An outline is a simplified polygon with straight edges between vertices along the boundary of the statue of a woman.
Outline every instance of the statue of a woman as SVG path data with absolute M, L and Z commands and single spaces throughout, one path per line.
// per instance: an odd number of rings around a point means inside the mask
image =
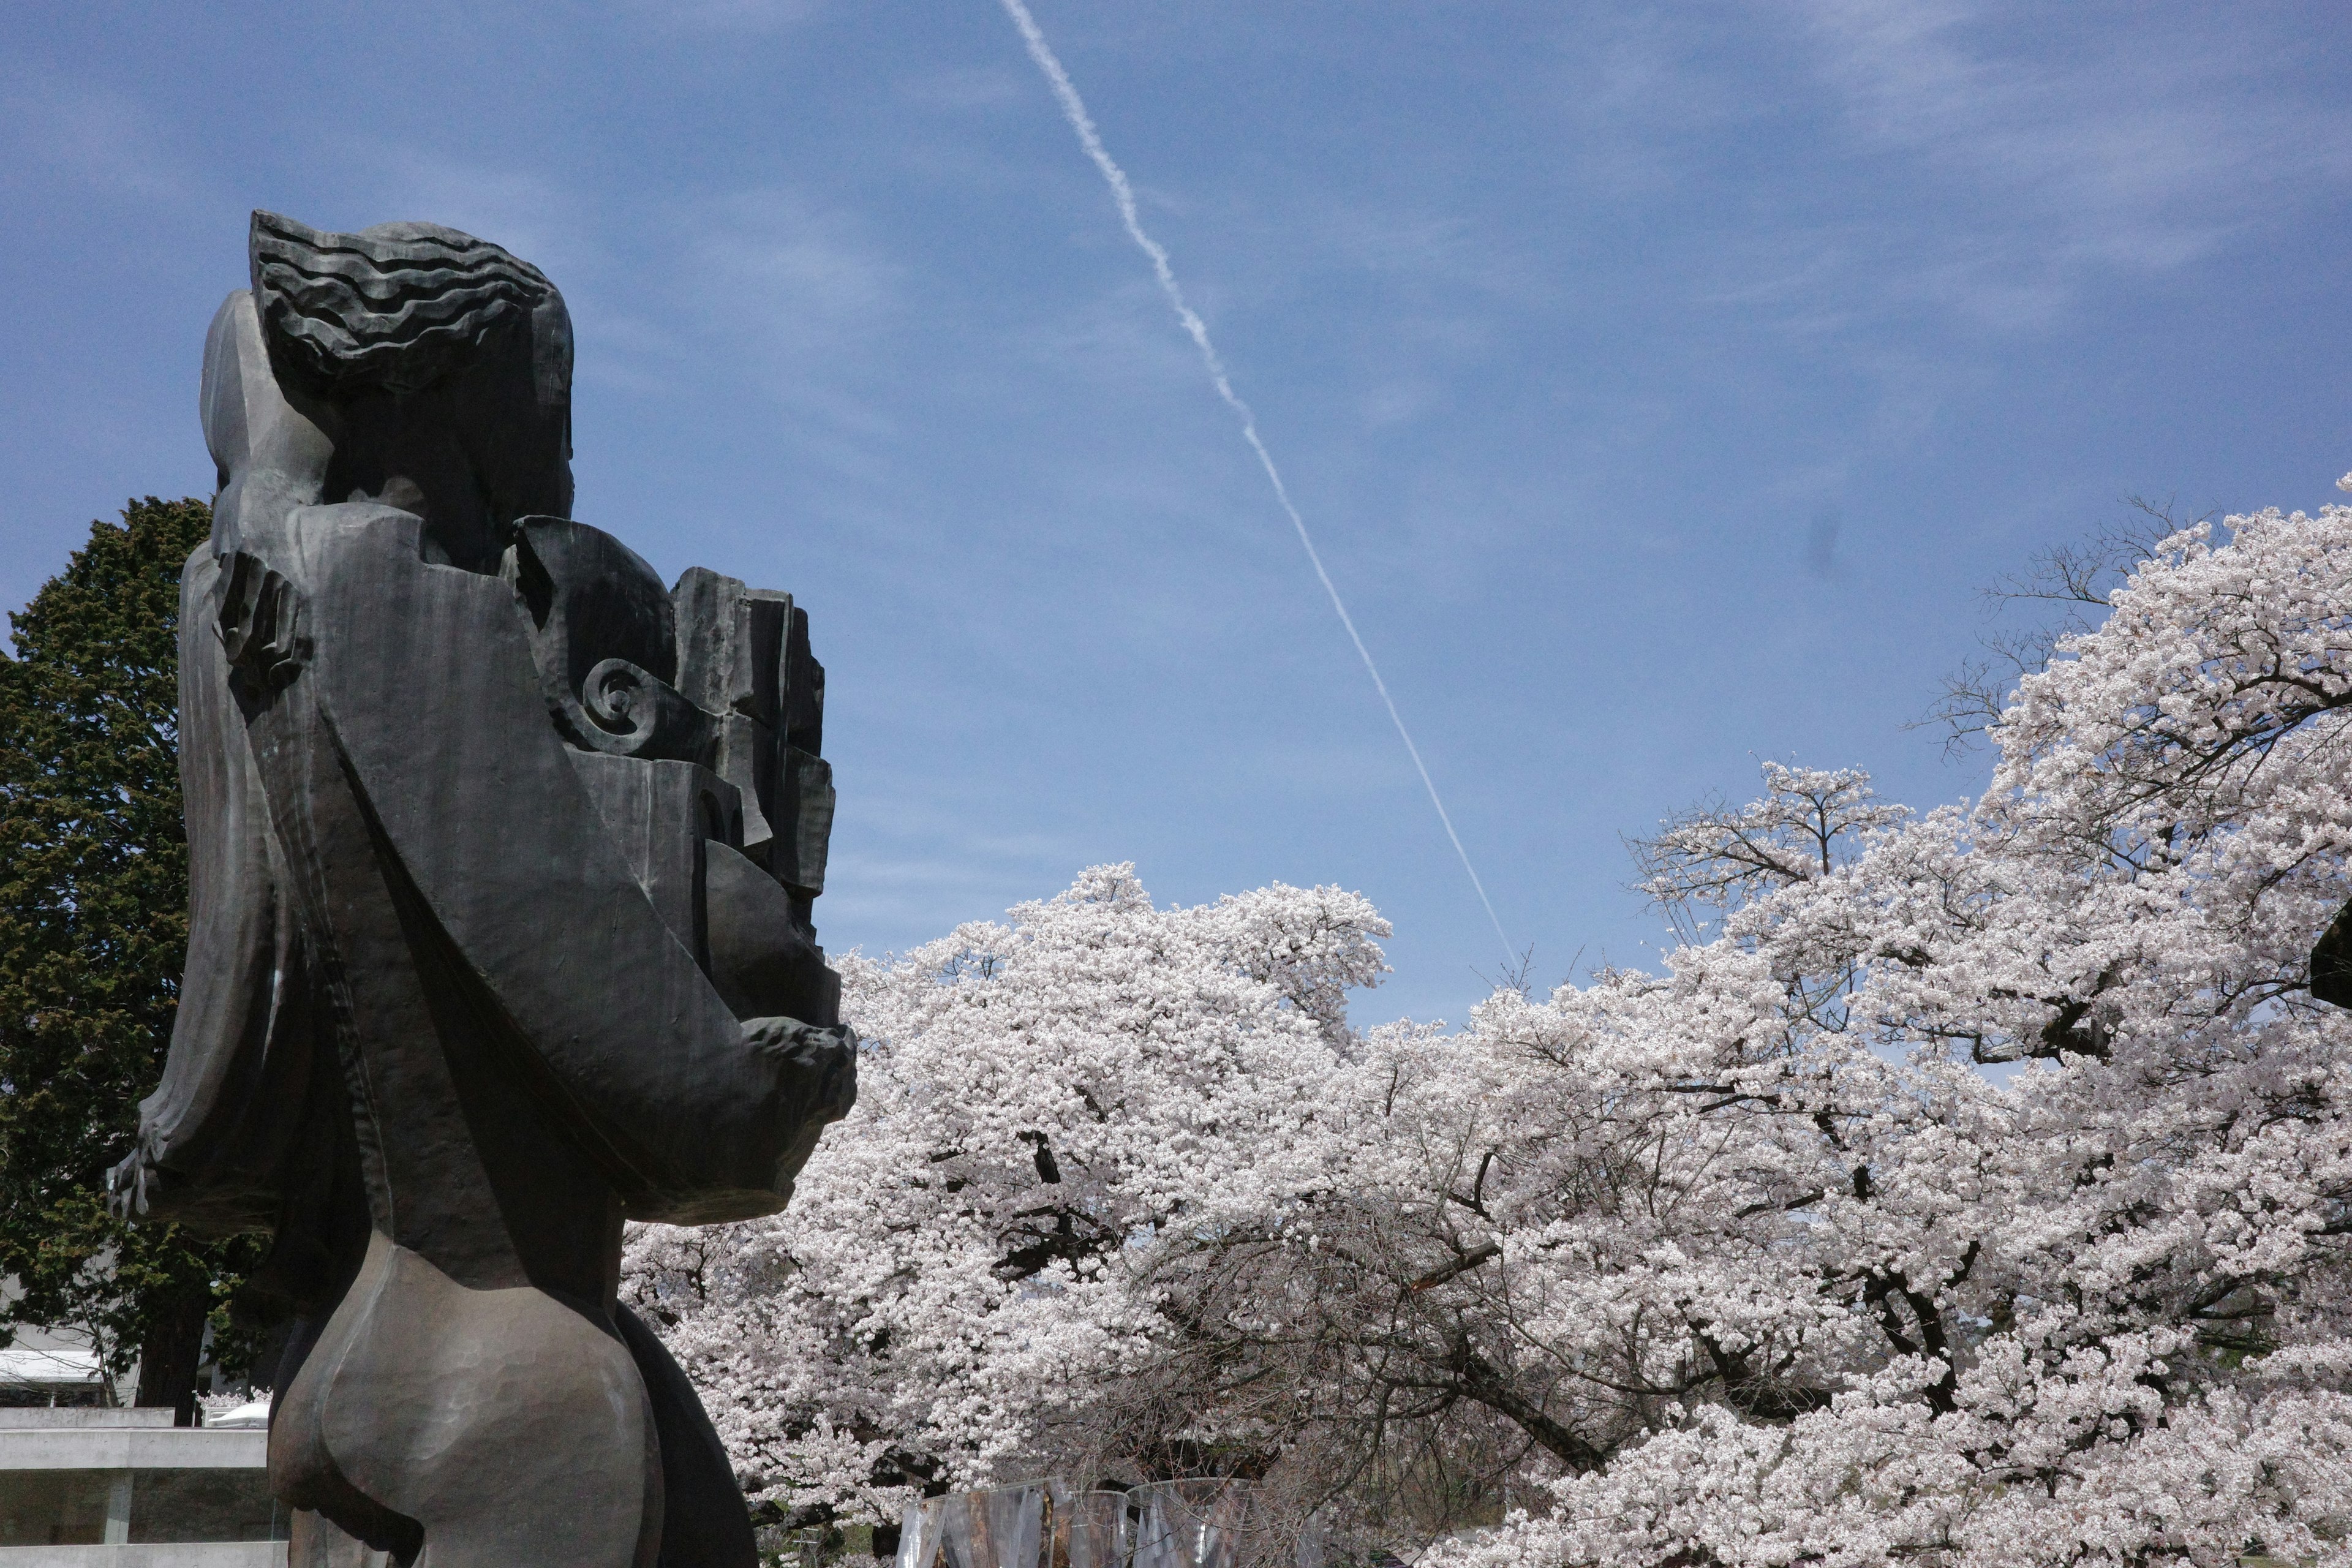
M 820 1130 L 853 1100 L 856 1052 L 810 923 L 833 800 L 819 747 L 823 679 L 792 601 L 698 570 L 669 591 L 617 540 L 570 520 L 570 325 L 561 296 L 538 270 L 480 239 L 417 223 L 335 236 L 256 213 L 251 287 L 223 305 L 206 343 L 202 414 L 220 479 L 213 540 L 189 561 L 183 587 L 181 747 L 191 855 L 192 943 L 164 1081 L 143 1105 L 139 1150 L 114 1177 L 121 1203 L 215 1231 L 269 1230 L 275 1242 L 262 1281 L 295 1316 L 271 1418 L 270 1484 L 299 1513 L 291 1563 L 428 1562 L 435 1568 L 751 1565 L 751 1527 L 722 1448 L 677 1365 L 614 1296 L 623 1221 L 730 1221 L 781 1208 Z

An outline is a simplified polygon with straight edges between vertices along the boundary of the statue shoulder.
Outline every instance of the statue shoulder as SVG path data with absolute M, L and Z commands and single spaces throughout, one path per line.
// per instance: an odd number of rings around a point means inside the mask
M 319 626 L 319 605 L 331 597 L 366 596 L 370 585 L 387 585 L 386 577 L 425 566 L 419 547 L 423 521 L 416 515 L 382 503 L 365 501 L 299 507 L 244 528 L 236 546 L 215 556 L 209 586 L 216 630 L 232 669 L 268 689 L 284 686 L 310 660 Z

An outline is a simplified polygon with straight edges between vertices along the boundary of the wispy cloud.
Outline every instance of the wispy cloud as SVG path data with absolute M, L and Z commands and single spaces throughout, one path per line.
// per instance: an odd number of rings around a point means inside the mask
M 1758 0 L 1735 11 L 1630 10 L 1560 22 L 1551 98 L 1559 139 L 1544 150 L 1573 209 L 1654 261 L 1643 286 L 1651 300 L 1683 289 L 1694 304 L 1735 311 L 1743 327 L 1830 342 L 1875 331 L 1904 316 L 1973 333 L 2061 330 L 2108 278 L 2178 274 L 2352 193 L 2352 106 L 2280 68 L 2305 54 L 2309 15 L 2265 7 L 2052 6 L 2034 0 Z M 1680 243 L 1690 225 L 1704 224 L 1707 244 L 1696 253 Z
M 1064 833 L 1008 831 L 975 826 L 975 816 L 945 809 L 935 791 L 892 788 L 887 781 L 868 780 L 855 816 L 838 825 L 829 879 L 832 889 L 816 908 L 820 929 L 830 929 L 835 942 L 880 941 L 884 945 L 908 940 L 898 933 L 920 933 L 912 940 L 928 940 L 961 921 L 995 918 L 1014 902 L 1066 883 L 1086 863 L 1087 850 L 1076 837 Z
M 954 111 L 997 108 L 1019 103 L 1024 95 L 1025 84 L 1012 71 L 997 67 L 964 66 L 938 68 L 909 76 L 898 84 L 898 95 L 913 104 L 929 109 Z
M 378 145 L 369 150 L 377 174 L 362 190 L 375 210 L 308 221 L 365 224 L 396 220 L 420 220 L 446 225 L 487 238 L 546 270 L 569 293 L 580 285 L 567 282 L 607 264 L 595 216 L 570 187 L 538 171 L 437 155 L 405 145 Z
M 2275 66 L 2283 43 L 2255 13 L 2235 8 L 2173 17 L 2164 36 L 2127 16 L 2105 23 L 2084 15 L 2018 5 L 1843 0 L 1802 10 L 1817 68 L 1861 150 L 1900 158 L 1950 219 L 1913 260 L 1908 280 L 1922 299 L 1964 310 L 1988 322 L 2039 322 L 2063 308 L 2102 269 L 2167 271 L 2199 261 L 2237 234 L 2325 191 L 2340 195 L 2352 178 L 2352 118 L 2337 101 L 2301 101 L 2278 90 Z
M 770 35 L 793 27 L 811 20 L 822 8 L 821 0 L 613 0 L 613 12 L 625 22 L 661 35 L 722 34 Z
M 145 209 L 206 210 L 216 200 L 217 184 L 187 157 L 179 142 L 135 100 L 109 88 L 59 75 L 21 68 L 0 72 L 0 123 L 9 128 L 0 143 L 19 170 L 43 169 L 69 182 L 82 194 L 126 199 Z
M 899 426 L 887 346 L 902 322 L 908 271 L 873 234 L 859 213 L 789 187 L 761 187 L 675 204 L 649 215 L 672 238 L 657 296 L 641 301 L 641 333 L 663 328 L 677 333 L 705 378 L 715 375 L 741 385 L 783 413 L 782 426 L 799 459 L 821 464 L 842 477 L 871 481 L 887 479 L 892 439 Z
M 679 215 L 685 236 L 686 292 L 722 311 L 727 328 L 753 334 L 767 349 L 800 352 L 835 348 L 871 331 L 895 310 L 905 271 L 873 237 L 857 215 L 786 187 L 732 192 Z

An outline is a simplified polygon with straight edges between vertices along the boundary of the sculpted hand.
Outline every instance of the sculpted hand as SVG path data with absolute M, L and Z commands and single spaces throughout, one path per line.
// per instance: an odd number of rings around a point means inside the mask
M 150 1186 L 160 1188 L 156 1162 L 156 1151 L 149 1136 L 143 1130 L 132 1152 L 105 1173 L 106 1205 L 111 1216 L 126 1222 L 148 1213 Z
M 756 1052 L 783 1063 L 801 1082 L 810 1131 L 844 1117 L 855 1102 L 858 1036 L 847 1026 L 818 1026 L 788 1017 L 775 1016 L 749 1019 L 742 1026 L 747 1044 Z

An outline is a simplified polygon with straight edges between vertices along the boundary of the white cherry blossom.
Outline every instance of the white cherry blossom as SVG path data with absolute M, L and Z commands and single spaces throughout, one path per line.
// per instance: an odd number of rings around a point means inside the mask
M 1434 1551 L 1443 1568 L 1820 1564 L 2352 1562 L 2352 1018 L 2305 991 L 2309 948 L 2352 893 L 2352 508 L 2177 532 L 2008 699 L 1986 797 L 1914 814 L 1876 799 L 1862 773 L 1769 765 L 1761 801 L 1685 813 L 1643 847 L 1641 876 L 1685 935 L 1655 974 L 1611 970 L 1543 995 L 1500 990 L 1458 1030 L 1410 1023 L 1351 1029 L 1346 998 L 1379 978 L 1384 923 L 1354 894 L 1275 887 L 1198 909 L 1153 909 L 1128 867 L 1089 870 L 1069 892 L 887 963 L 849 962 L 845 1010 L 869 1039 L 857 1113 L 829 1134 L 785 1215 L 721 1233 L 633 1232 L 627 1270 L 761 1495 L 809 1517 L 892 1519 L 911 1491 L 1050 1474 L 1133 1479 L 1201 1470 L 1249 1475 L 1365 1542 Z

